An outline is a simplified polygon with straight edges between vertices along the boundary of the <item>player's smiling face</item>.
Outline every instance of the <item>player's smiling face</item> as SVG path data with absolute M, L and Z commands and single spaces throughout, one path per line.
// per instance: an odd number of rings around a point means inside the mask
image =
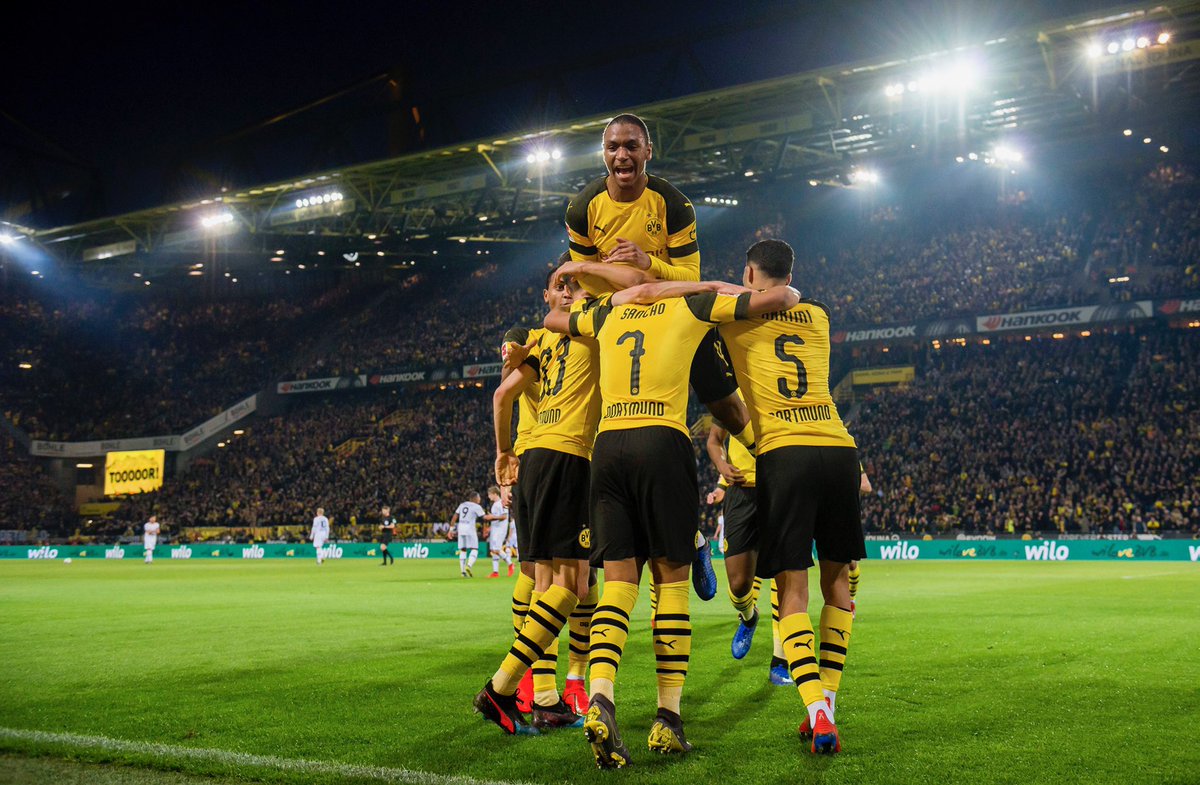
M 614 123 L 605 130 L 603 141 L 603 152 L 606 168 L 618 187 L 623 189 L 635 187 L 645 172 L 647 162 L 652 158 L 652 146 L 648 144 L 640 126 L 628 123 Z

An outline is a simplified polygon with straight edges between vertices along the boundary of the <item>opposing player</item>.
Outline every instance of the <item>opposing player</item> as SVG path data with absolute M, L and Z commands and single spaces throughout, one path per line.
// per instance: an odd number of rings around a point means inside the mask
M 706 451 L 720 475 L 719 486 L 707 496 L 708 504 L 723 504 L 724 559 L 731 603 L 739 615 L 739 623 L 731 644 L 732 657 L 742 659 L 749 651 L 759 618 L 758 601 L 762 581 L 755 576 L 758 554 L 758 536 L 755 458 L 736 441 L 729 439 L 726 431 L 715 422 L 706 441 Z M 769 681 L 778 686 L 793 685 L 788 669 L 779 632 L 778 599 L 777 591 L 772 580 L 771 591 L 773 652 L 769 670 Z
M 514 566 L 514 560 L 519 560 L 520 556 L 515 522 L 512 512 L 512 496 L 511 487 L 507 489 L 502 488 L 502 500 L 509 511 L 510 523 L 508 529 L 508 534 L 504 546 L 504 552 L 507 558 L 509 564 L 508 577 L 512 577 Z
M 797 293 L 785 287 L 738 298 L 716 294 L 727 287 L 709 282 L 655 282 L 608 294 L 568 315 L 553 311 L 545 321 L 547 329 L 595 338 L 599 347 L 602 407 L 591 472 L 592 563 L 603 565 L 605 584 L 590 630 L 590 704 L 584 729 L 599 767 L 624 767 L 631 759 L 617 727 L 614 688 L 644 565 L 649 562 L 657 603 L 653 637 L 658 687 L 658 711 L 647 740 L 650 751 L 684 754 L 690 750 L 679 709 L 691 650 L 688 576 L 695 555 L 699 516 L 696 466 L 686 422 L 689 366 L 697 348 L 713 326 L 742 314 L 757 314 L 788 307 L 799 300 Z
M 380 546 L 382 557 L 382 562 L 381 566 L 386 566 L 390 563 L 394 564 L 394 557 L 389 546 L 393 539 L 397 522 L 394 516 L 391 515 L 390 507 L 384 505 L 381 510 L 380 537 Z
M 493 569 L 489 578 L 499 578 L 499 563 L 502 558 L 507 562 L 509 576 L 513 571 L 513 565 L 512 560 L 505 549 L 509 531 L 509 512 L 501 498 L 501 492 L 498 486 L 489 486 L 488 493 L 490 504 L 490 512 L 483 517 L 488 523 L 488 532 L 489 554 L 492 560 Z
M 478 553 L 478 536 L 477 521 L 484 516 L 485 512 L 479 503 L 481 498 L 477 492 L 472 491 L 468 495 L 468 500 L 460 504 L 453 515 L 450 523 L 453 531 L 457 532 L 460 573 L 463 577 L 469 578 L 473 577 L 472 569 L 477 559 Z
M 536 583 L 529 612 L 512 647 L 500 667 L 474 700 L 475 709 L 509 733 L 531 733 L 543 728 L 578 727 L 583 721 L 574 709 L 586 707 L 583 680 L 587 660 L 586 637 L 595 602 L 587 561 L 589 539 L 587 496 L 590 457 L 599 413 L 598 374 L 594 341 L 537 330 L 525 335 L 508 335 L 522 346 L 505 361 L 517 362 L 512 373 L 504 379 L 494 395 L 497 480 L 503 484 L 514 484 L 522 503 L 526 542 L 521 545 L 523 563 L 531 561 L 536 565 Z M 540 383 L 537 423 L 527 438 L 524 455 L 518 458 L 510 445 L 512 403 L 527 385 Z M 551 311 L 565 315 L 578 291 L 574 283 L 552 273 L 542 294 Z M 570 625 L 571 650 L 565 696 L 558 694 L 556 679 L 558 639 L 563 627 Z M 531 670 L 534 690 L 533 727 L 526 724 L 514 699 L 518 682 Z
M 808 712 L 798 731 L 804 739 L 811 735 L 813 753 L 834 753 L 841 749 L 835 720 L 836 698 L 850 641 L 852 625 L 847 565 L 866 556 L 859 497 L 860 472 L 856 444 L 842 422 L 829 390 L 829 311 L 822 303 L 803 299 L 792 306 L 720 327 L 758 436 L 756 473 L 760 548 L 756 574 L 777 581 L 780 610 L 780 629 L 791 672 Z M 778 240 L 763 240 L 749 247 L 743 281 L 751 289 L 772 288 L 791 283 L 794 255 L 789 244 Z M 820 564 L 820 584 L 825 603 L 820 619 L 820 649 L 808 613 L 808 569 L 813 566 L 812 548 L 815 542 Z
M 324 515 L 324 509 L 319 507 L 316 511 L 316 515 L 313 519 L 310 531 L 310 538 L 313 544 L 316 555 L 316 563 L 320 566 L 323 562 L 323 549 L 329 537 L 330 529 L 329 519 Z
M 590 183 L 569 202 L 566 218 L 571 259 L 622 269 L 633 276 L 632 283 L 615 283 L 612 275 L 587 268 L 576 273 L 581 283 L 593 296 L 653 280 L 700 281 L 700 259 L 695 211 L 689 199 L 667 181 L 646 172 L 654 153 L 648 125 L 635 114 L 619 114 L 608 123 L 602 135 L 602 152 L 607 173 Z M 749 421 L 745 406 L 735 397 L 736 384 L 715 347 L 715 333 L 708 333 L 696 349 L 690 368 L 690 383 L 700 401 L 746 446 L 753 445 L 753 434 L 745 428 Z M 698 595 L 706 601 L 716 595 L 716 579 L 707 545 L 697 531 L 694 579 Z
M 157 543 L 158 536 L 160 532 L 160 525 L 157 521 L 156 515 L 151 515 L 143 527 L 144 531 L 143 537 L 144 541 L 144 561 L 147 565 L 153 563 L 153 553 Z

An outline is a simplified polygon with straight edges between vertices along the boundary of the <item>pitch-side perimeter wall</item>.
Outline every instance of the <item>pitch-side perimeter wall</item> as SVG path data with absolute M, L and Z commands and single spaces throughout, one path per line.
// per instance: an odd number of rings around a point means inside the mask
M 1162 540 L 1150 541 L 1128 540 L 1073 539 L 1069 540 L 1005 540 L 983 541 L 915 540 L 867 541 L 869 559 L 913 561 L 920 560 L 1115 561 L 1177 561 L 1200 563 L 1200 540 Z M 218 544 L 195 543 L 182 545 L 158 545 L 155 550 L 155 558 L 162 560 L 218 559 L 254 560 L 281 558 L 313 559 L 315 555 L 312 544 Z M 19 560 L 106 560 L 141 559 L 144 551 L 136 544 L 121 545 L 61 546 L 0 546 L 0 559 Z M 389 547 L 394 557 L 400 559 L 456 558 L 456 543 L 393 542 Z M 380 545 L 373 543 L 338 543 L 325 546 L 325 557 L 331 559 L 380 558 Z

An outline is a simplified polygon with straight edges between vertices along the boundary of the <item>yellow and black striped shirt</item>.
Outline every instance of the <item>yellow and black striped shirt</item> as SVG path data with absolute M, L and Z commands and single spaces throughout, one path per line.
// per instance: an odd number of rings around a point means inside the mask
M 518 419 L 513 448 L 515 454 L 520 457 L 529 446 L 529 439 L 537 420 L 537 411 L 541 388 L 539 384 L 534 383 L 527 386 L 518 397 Z M 529 329 L 524 327 L 516 326 L 507 331 L 502 342 L 501 357 L 506 360 L 504 345 L 511 342 L 521 345 L 527 344 L 531 337 L 546 331 L 542 328 Z
M 681 298 L 666 299 L 649 305 L 627 304 L 612 306 L 609 295 L 572 307 L 569 332 L 574 336 L 594 336 L 599 346 L 601 405 L 600 432 L 651 426 L 671 426 L 687 436 L 686 412 L 691 361 L 704 335 L 716 324 L 744 317 L 748 306 L 748 297 L 734 297 L 707 293 Z
M 666 180 L 649 174 L 647 186 L 642 195 L 632 202 L 616 202 L 608 194 L 605 175 L 593 181 L 571 200 L 566 215 L 570 251 L 573 261 L 604 261 L 621 237 L 632 242 L 651 257 L 650 274 L 661 280 L 700 280 L 700 255 L 697 241 L 695 212 L 689 200 Z M 579 282 L 594 295 L 612 292 L 611 286 L 585 275 Z
M 537 342 L 525 362 L 537 372 L 540 391 L 535 424 L 530 434 L 522 441 L 523 449 L 544 448 L 579 456 L 590 460 L 596 433 L 600 406 L 598 349 L 595 341 L 589 338 L 576 338 L 542 329 L 536 331 Z
M 790 310 L 767 314 L 721 326 L 720 331 L 750 412 L 756 436 L 757 456 L 779 447 L 797 445 L 856 447 L 841 419 L 829 388 L 830 323 L 828 308 L 815 300 L 802 300 Z

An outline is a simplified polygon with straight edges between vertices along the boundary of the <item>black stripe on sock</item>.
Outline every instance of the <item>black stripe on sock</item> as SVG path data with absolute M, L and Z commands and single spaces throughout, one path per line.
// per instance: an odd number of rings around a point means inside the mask
M 814 633 L 810 630 L 803 630 L 791 634 L 784 638 L 783 643 L 786 644 L 793 639 L 805 636 L 812 636 Z
M 828 669 L 840 671 L 844 671 L 844 664 L 835 662 L 834 661 L 822 659 L 819 664 L 819 667 L 823 669 Z
M 660 663 L 669 662 L 688 662 L 690 655 L 686 654 L 656 654 L 656 661 Z
M 600 663 L 611 665 L 616 670 L 619 665 L 618 661 L 608 657 L 600 657 L 592 656 L 590 659 L 590 666 L 593 668 Z
M 560 626 L 566 624 L 567 618 L 540 599 L 537 604 L 538 608 L 545 611 L 549 615 L 559 622 Z
M 686 668 L 681 670 L 677 669 L 665 668 L 656 668 L 656 674 L 677 674 L 686 676 L 688 672 Z
M 629 631 L 627 624 L 618 619 L 602 618 L 597 618 L 593 617 L 592 623 L 590 629 L 593 631 L 602 626 L 611 626 L 621 630 L 627 634 Z
M 690 614 L 686 613 L 682 614 L 671 614 L 661 613 L 656 616 L 657 621 L 690 621 Z
M 621 656 L 623 652 L 623 648 L 613 643 L 599 642 L 591 644 L 591 651 L 611 651 Z
M 652 633 L 656 637 L 667 635 L 684 636 L 690 636 L 693 631 L 689 628 L 668 628 L 656 627 Z
M 821 651 L 825 652 L 826 651 L 838 654 L 845 656 L 848 653 L 846 647 L 832 643 L 821 643 L 819 647 Z
M 608 612 L 623 617 L 627 622 L 630 618 L 628 613 L 619 607 L 611 605 L 598 605 L 594 613 Z
M 551 622 L 539 616 L 535 610 L 531 609 L 530 613 L 528 614 L 527 619 L 531 619 L 535 621 L 552 634 L 556 638 L 561 631 L 562 624 L 555 625 Z
M 793 673 L 793 679 L 798 686 L 809 681 L 815 680 L 819 680 L 819 674 L 813 673 L 806 673 L 798 676 Z

